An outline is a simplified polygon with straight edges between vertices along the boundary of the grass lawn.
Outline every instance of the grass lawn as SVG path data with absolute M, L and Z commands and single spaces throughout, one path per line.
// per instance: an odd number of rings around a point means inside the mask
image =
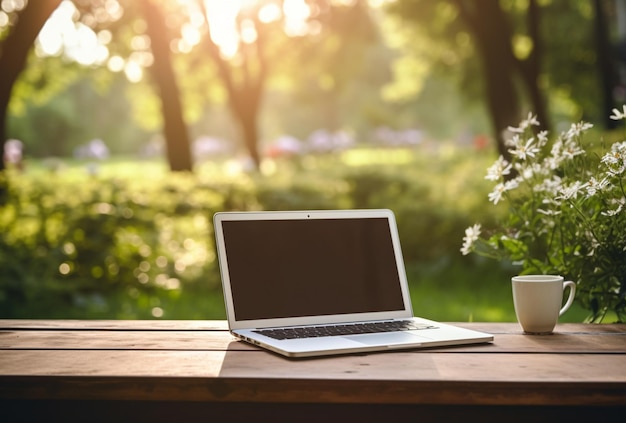
M 438 263 L 425 265 L 407 265 L 407 275 L 410 285 L 413 309 L 416 315 L 440 321 L 464 322 L 475 321 L 498 322 L 515 322 L 516 318 L 513 304 L 510 278 L 517 274 L 514 268 L 499 266 L 487 261 L 471 265 L 464 261 L 451 262 L 444 260 Z M 588 316 L 588 312 L 575 302 L 567 312 L 559 318 L 559 322 L 582 322 Z

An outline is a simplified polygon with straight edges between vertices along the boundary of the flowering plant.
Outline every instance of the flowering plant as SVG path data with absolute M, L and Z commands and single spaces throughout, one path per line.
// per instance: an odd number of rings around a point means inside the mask
M 530 113 L 517 127 L 508 127 L 510 136 L 506 142 L 512 159 L 508 160 L 500 156 L 487 172 L 486 178 L 496 184 L 488 199 L 494 204 L 508 203 L 509 212 L 500 230 L 488 231 L 476 224 L 466 229 L 461 253 L 466 254 L 473 253 L 501 260 L 509 260 L 522 266 L 521 273 L 558 274 L 577 282 L 577 299 L 590 313 L 589 322 L 602 322 L 610 313 L 616 321 L 626 321 L 626 141 L 616 142 L 603 155 L 583 150 L 583 135 L 593 126 L 585 122 L 576 123 L 553 140 L 549 140 L 547 131 L 536 131 L 539 121 Z M 615 120 L 626 120 L 626 105 L 622 111 L 614 109 L 611 118 Z

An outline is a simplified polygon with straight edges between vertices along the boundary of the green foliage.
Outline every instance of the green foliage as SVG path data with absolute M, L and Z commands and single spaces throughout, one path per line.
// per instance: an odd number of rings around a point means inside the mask
M 207 288 L 217 289 L 219 281 L 205 275 L 206 267 L 213 265 L 215 254 L 212 246 L 209 219 L 217 203 L 213 194 L 180 178 L 169 177 L 167 183 L 134 185 L 132 180 L 67 177 L 59 174 L 50 173 L 32 177 L 12 175 L 8 202 L 0 211 L 0 231 L 3 235 L 0 241 L 0 308 L 3 317 L 27 317 L 88 315 L 134 318 L 160 314 L 158 306 L 161 297 L 170 298 L 180 293 L 182 278 L 191 290 L 200 279 Z
M 532 127 L 540 124 L 530 115 L 518 128 L 511 128 L 513 134 L 508 144 L 513 158 L 510 163 L 501 157 L 488 169 L 487 178 L 494 181 L 495 186 L 488 198 L 495 204 L 503 200 L 508 206 L 509 214 L 495 231 L 487 232 L 487 239 L 480 238 L 482 227 L 478 224 L 467 229 L 463 253 L 473 252 L 500 260 L 507 259 L 519 262 L 525 274 L 559 274 L 577 283 L 577 296 L 582 305 L 591 312 L 590 321 L 602 322 L 608 314 L 618 321 L 626 321 L 626 225 L 624 176 L 626 172 L 626 142 L 616 142 L 599 157 L 591 151 L 585 151 L 582 137 L 593 125 L 584 122 L 573 124 L 549 145 L 547 132 L 533 134 Z M 626 119 L 626 107 L 624 113 L 614 110 L 613 119 Z
M 457 254 L 459 233 L 473 220 L 494 221 L 498 213 L 481 207 L 488 188 L 481 175 L 488 158 L 465 149 L 428 152 L 424 150 L 354 150 L 339 156 L 312 157 L 300 162 L 280 161 L 275 164 L 275 173 L 226 176 L 227 164 L 205 163 L 198 166 L 196 174 L 169 174 L 162 163 L 111 161 L 101 166 L 95 176 L 87 176 L 86 163 L 66 162 L 64 166 L 47 169 L 47 162 L 29 166 L 27 173 L 10 172 L 9 194 L 0 212 L 0 318 L 25 318 L 220 319 L 225 317 L 214 246 L 211 219 L 216 210 L 267 210 L 389 207 L 396 213 L 415 312 L 442 320 L 473 320 L 514 321 L 511 303 L 509 277 L 519 271 L 509 264 L 470 259 Z M 587 314 L 581 307 L 564 318 L 580 322 Z
M 602 100 L 598 82 L 603 76 L 599 76 L 597 43 L 595 44 L 593 3 L 585 0 L 563 0 L 537 1 L 538 13 L 536 17 L 530 16 L 530 1 L 506 1 L 488 0 L 498 4 L 505 14 L 506 24 L 511 27 L 512 35 L 510 42 L 517 59 L 524 60 L 533 52 L 540 54 L 541 70 L 540 79 L 541 91 L 545 92 L 549 108 L 556 121 L 560 119 L 579 119 L 584 111 L 587 119 L 598 121 L 602 116 Z M 400 45 L 405 54 L 400 56 L 401 63 L 395 84 L 401 93 L 411 91 L 405 87 L 425 85 L 430 78 L 444 78 L 454 86 L 458 95 L 469 104 L 475 104 L 477 98 L 481 98 L 484 90 L 484 71 L 480 62 L 481 51 L 471 30 L 472 25 L 460 12 L 460 8 L 479 12 L 474 14 L 477 20 L 474 24 L 484 28 L 494 24 L 481 9 L 487 1 L 481 0 L 456 1 L 448 0 L 433 1 L 427 0 L 398 0 L 387 3 L 386 10 L 389 17 L 395 24 L 390 35 L 395 45 Z M 537 19 L 539 40 L 532 41 L 530 27 L 532 19 Z M 501 72 L 508 72 L 503 58 Z
M 260 210 L 356 208 L 390 207 L 396 213 L 405 257 L 408 263 L 426 263 L 454 259 L 459 235 L 476 211 L 479 200 L 470 198 L 487 194 L 474 169 L 484 163 L 479 155 L 472 155 L 476 160 L 464 160 L 463 154 L 404 150 L 354 150 L 337 157 L 319 157 L 298 163 L 290 161 L 277 161 L 275 174 L 225 177 L 225 164 L 207 163 L 199 165 L 196 174 L 169 174 L 160 163 L 111 163 L 102 165 L 95 176 L 88 176 L 84 163 L 70 163 L 56 171 L 32 164 L 26 173 L 10 172 L 9 194 L 0 215 L 0 317 L 55 318 L 224 318 L 211 221 L 213 213 L 222 210 Z M 477 188 L 471 196 L 464 191 L 474 180 Z
M 75 148 L 97 138 L 103 140 L 110 150 L 118 154 L 138 153 L 149 137 L 136 126 L 132 125 L 129 118 L 130 110 L 124 96 L 127 85 L 120 76 L 105 84 L 110 90 L 102 94 L 98 80 L 90 80 L 84 77 L 71 83 L 60 92 L 52 94 L 43 102 L 24 93 L 25 98 L 19 100 L 20 96 L 13 96 L 13 104 L 20 103 L 23 109 L 20 113 L 14 112 L 8 122 L 8 137 L 24 141 L 26 157 L 70 157 Z M 101 79 L 106 75 L 101 72 L 93 72 L 95 76 L 100 75 Z M 18 87 L 33 88 L 22 82 Z

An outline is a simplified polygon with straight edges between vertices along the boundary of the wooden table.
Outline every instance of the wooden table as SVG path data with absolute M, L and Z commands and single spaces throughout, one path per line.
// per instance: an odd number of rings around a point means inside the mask
M 237 341 L 229 335 L 224 321 L 138 321 L 0 320 L 0 416 L 12 416 L 11 421 L 132 421 L 136 422 L 213 420 L 304 421 L 368 421 L 387 422 L 402 418 L 424 421 L 525 421 L 529 422 L 608 421 L 626 417 L 626 324 L 614 325 L 560 324 L 552 336 L 525 336 L 516 323 L 456 323 L 463 326 L 495 334 L 494 344 L 306 359 L 287 359 Z

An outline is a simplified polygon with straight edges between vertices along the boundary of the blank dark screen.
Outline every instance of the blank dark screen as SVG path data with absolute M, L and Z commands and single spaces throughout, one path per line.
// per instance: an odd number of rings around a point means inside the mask
M 237 320 L 246 320 L 400 310 L 404 309 L 399 278 L 388 221 L 384 218 L 363 218 L 359 219 L 328 219 L 229 221 L 222 222 L 234 310 Z

